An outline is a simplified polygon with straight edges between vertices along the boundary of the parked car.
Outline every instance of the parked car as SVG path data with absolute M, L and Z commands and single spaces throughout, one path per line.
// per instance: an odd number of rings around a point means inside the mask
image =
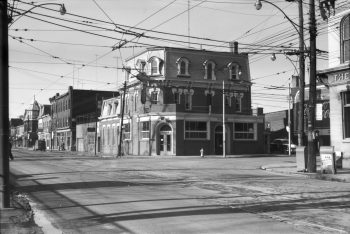
M 289 144 L 288 139 L 274 139 L 270 144 L 270 151 L 273 153 L 288 153 L 289 151 Z M 293 155 L 296 151 L 296 145 L 292 143 L 291 144 L 291 153 L 293 153 Z

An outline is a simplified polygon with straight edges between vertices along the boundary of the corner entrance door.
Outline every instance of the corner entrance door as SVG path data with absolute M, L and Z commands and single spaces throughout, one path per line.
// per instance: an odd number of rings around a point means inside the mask
M 160 128 L 159 142 L 159 147 L 160 155 L 172 155 L 172 133 L 171 129 L 169 125 L 165 125 Z

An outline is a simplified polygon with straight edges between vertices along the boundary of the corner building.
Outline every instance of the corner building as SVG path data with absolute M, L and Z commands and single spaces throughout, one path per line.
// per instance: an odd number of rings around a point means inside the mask
M 199 155 L 202 147 L 205 155 L 214 154 L 219 155 L 223 153 L 223 122 L 225 127 L 226 145 L 226 154 L 233 154 L 264 153 L 264 117 L 261 109 L 252 112 L 251 105 L 251 87 L 248 54 L 238 54 L 238 44 L 229 52 L 220 52 L 179 48 L 159 47 L 150 48 L 126 60 L 126 89 L 120 88 L 120 97 L 116 100 L 106 100 L 103 105 L 100 119 L 101 147 L 103 153 L 114 153 L 119 140 L 122 98 L 125 90 L 125 100 L 123 126 L 122 146 L 125 155 Z M 109 130 L 116 134 L 102 134 Z M 114 142 L 115 146 L 105 146 Z M 223 121 L 223 110 L 225 117 Z
M 350 168 L 350 2 L 339 5 L 336 3 L 336 12 L 328 20 L 328 41 L 329 61 L 328 68 L 323 70 L 318 71 L 318 75 L 321 81 L 325 83 L 329 89 L 330 107 L 330 123 L 331 145 L 334 146 L 334 150 L 342 153 L 343 157 L 343 168 Z

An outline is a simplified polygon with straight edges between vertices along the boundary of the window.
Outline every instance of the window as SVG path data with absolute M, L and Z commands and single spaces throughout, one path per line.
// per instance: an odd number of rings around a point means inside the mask
M 350 91 L 345 91 L 347 92 L 343 92 L 341 96 L 342 96 L 343 117 L 343 138 L 350 138 Z
M 191 121 L 186 121 L 185 124 L 185 138 L 188 139 L 207 139 L 207 133 L 208 135 L 207 126 L 207 122 Z
M 345 16 L 342 21 L 340 26 L 341 28 L 341 62 L 344 63 L 348 61 L 350 61 L 350 15 Z
M 240 140 L 254 140 L 256 139 L 255 132 L 254 123 L 234 123 L 234 127 L 235 131 L 234 134 L 234 138 Z
M 158 91 L 152 91 L 151 94 L 151 103 L 153 104 L 157 104 L 158 98 Z
M 185 96 L 185 109 L 187 110 L 191 110 L 192 108 L 192 95 L 190 93 L 186 93 Z
M 128 124 L 124 124 L 123 127 L 123 140 L 129 140 L 131 139 L 130 130 L 130 123 L 126 123 Z
M 176 61 L 178 69 L 178 75 L 181 76 L 190 76 L 189 71 L 189 60 L 186 58 L 182 57 L 180 58 Z
M 143 122 L 139 123 L 141 124 L 140 128 L 141 126 L 141 139 L 149 139 L 150 131 L 150 122 L 146 121 L 148 122 Z
M 232 97 L 228 94 L 229 95 L 225 95 L 225 106 L 231 107 L 232 103 L 231 100 L 232 102 Z
M 162 68 L 163 64 L 163 62 L 160 58 L 156 57 L 151 57 L 148 61 L 148 62 L 150 65 L 150 71 L 151 75 L 161 75 Z
M 243 93 L 234 93 L 235 111 L 238 112 L 242 112 L 242 103 Z
M 158 74 L 158 64 L 156 60 L 154 58 L 151 62 L 151 74 Z
M 216 80 L 215 71 L 215 63 L 212 61 L 206 60 L 203 64 L 205 71 L 204 79 L 212 80 Z
M 113 125 L 111 130 L 112 138 L 112 145 L 115 145 L 115 125 Z
M 234 99 L 235 101 L 235 111 L 237 112 L 241 112 L 242 111 L 241 98 L 236 98 Z
M 179 92 L 175 92 L 174 95 L 174 103 L 176 104 L 180 104 L 180 93 Z
M 239 65 L 240 64 L 235 63 L 231 62 L 233 63 L 229 63 L 227 67 L 229 68 L 229 79 L 234 80 L 236 80 L 240 78 L 241 73 L 241 69 Z

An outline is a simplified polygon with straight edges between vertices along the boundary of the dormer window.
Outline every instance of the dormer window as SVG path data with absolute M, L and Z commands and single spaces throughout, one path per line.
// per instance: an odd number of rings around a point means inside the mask
M 204 79 L 211 80 L 216 80 L 215 71 L 215 63 L 213 61 L 207 60 L 203 63 L 203 64 L 205 71 Z
M 162 73 L 163 62 L 160 58 L 156 57 L 151 57 L 148 61 L 148 62 L 150 66 L 150 75 L 161 75 Z
M 182 57 L 180 58 L 176 61 L 178 70 L 178 76 L 190 76 L 189 71 L 189 60 L 186 58 Z
M 344 63 L 350 61 L 350 14 L 349 14 L 342 19 L 340 27 L 341 29 L 341 62 Z
M 233 63 L 229 63 L 227 66 L 229 69 L 229 79 L 231 80 L 235 80 L 240 79 L 241 73 L 241 66 L 240 68 L 239 64 L 235 63 L 231 62 Z

